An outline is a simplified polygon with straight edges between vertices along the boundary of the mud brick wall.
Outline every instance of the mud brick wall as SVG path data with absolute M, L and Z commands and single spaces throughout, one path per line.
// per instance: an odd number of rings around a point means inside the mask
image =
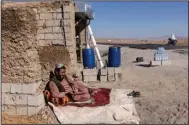
M 32 2 L 7 3 L 2 6 L 2 91 L 2 101 L 3 105 L 2 107 L 3 111 L 9 114 L 14 115 L 31 115 L 36 113 L 45 106 L 42 90 L 45 88 L 42 85 L 48 81 L 49 71 L 50 69 L 54 69 L 54 65 L 57 63 L 64 63 L 69 67 L 73 67 L 76 62 L 75 43 L 75 32 L 74 5 L 68 0 L 67 1 L 49 2 L 42 3 L 38 2 Z M 62 4 L 64 9 L 63 13 L 64 17 L 63 21 L 61 21 L 62 15 L 61 6 Z M 62 24 L 63 26 L 65 31 L 66 32 L 62 31 Z M 68 46 L 63 46 L 66 42 Z M 54 46 L 55 44 L 61 45 L 59 46 Z

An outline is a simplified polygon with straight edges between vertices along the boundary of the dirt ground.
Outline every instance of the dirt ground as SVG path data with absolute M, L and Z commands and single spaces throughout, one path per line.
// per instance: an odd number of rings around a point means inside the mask
M 86 84 L 87 86 L 96 87 L 119 88 L 133 89 L 133 90 L 141 92 L 141 97 L 135 98 L 136 106 L 137 113 L 138 113 L 141 120 L 140 124 L 157 124 L 155 123 L 164 124 L 171 124 L 188 123 L 188 49 L 183 49 L 167 50 L 169 57 L 169 59 L 173 64 L 154 67 L 146 67 L 145 65 L 151 60 L 153 60 L 153 53 L 156 51 L 153 49 L 149 49 L 143 50 L 139 49 L 135 49 L 127 47 L 121 48 L 122 52 L 122 68 L 123 73 L 121 82 L 113 83 L 96 83 Z M 3 114 L 2 123 L 34 123 L 38 124 L 47 123 L 42 118 L 42 114 L 38 114 L 37 116 L 27 117 L 16 117 L 8 116 Z M 145 62 L 139 63 L 142 65 L 132 62 L 136 60 L 136 57 L 140 57 L 144 57 Z M 100 45 L 99 46 L 100 52 L 104 52 L 108 51 L 108 46 Z M 107 59 L 107 56 L 104 56 L 103 59 Z
M 141 120 L 140 124 L 141 123 L 146 124 L 155 124 L 159 123 L 159 124 L 188 123 L 188 49 L 167 50 L 169 56 L 169 60 L 173 63 L 171 65 L 167 65 L 154 67 L 147 67 L 146 64 L 148 64 L 150 60 L 153 60 L 153 53 L 157 50 L 152 50 L 148 49 L 146 50 L 127 48 L 129 47 L 122 47 L 122 61 L 123 81 L 116 83 L 94 84 L 92 86 L 120 88 L 127 88 L 132 89 L 136 91 L 141 91 L 141 97 L 135 99 L 136 105 L 136 109 L 138 113 Z M 140 63 L 140 65 L 132 62 L 136 60 L 136 57 L 144 57 L 145 62 Z M 106 51 L 109 49 L 103 45 L 99 45 L 100 51 Z M 107 59 L 107 56 L 103 58 Z

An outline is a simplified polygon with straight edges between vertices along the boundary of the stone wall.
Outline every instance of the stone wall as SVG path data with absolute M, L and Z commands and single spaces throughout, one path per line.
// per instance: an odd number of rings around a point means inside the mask
M 54 68 L 55 63 L 64 63 L 73 68 L 76 62 L 75 41 L 75 24 L 74 5 L 68 0 L 67 1 L 55 2 L 48 2 L 42 3 L 38 2 L 18 3 L 7 3 L 2 6 L 2 91 L 2 101 L 3 105 L 2 109 L 7 113 L 13 115 L 31 115 L 37 113 L 45 105 L 42 90 L 45 88 L 40 89 L 41 85 L 45 84 L 48 80 L 49 70 L 55 69 Z M 63 5 L 63 11 L 62 13 L 61 5 Z M 58 44 L 60 46 L 53 46 Z

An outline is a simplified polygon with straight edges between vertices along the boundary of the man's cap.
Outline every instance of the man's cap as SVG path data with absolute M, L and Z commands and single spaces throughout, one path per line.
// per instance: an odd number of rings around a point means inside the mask
M 54 66 L 57 68 L 61 68 L 65 65 L 61 63 L 57 64 Z

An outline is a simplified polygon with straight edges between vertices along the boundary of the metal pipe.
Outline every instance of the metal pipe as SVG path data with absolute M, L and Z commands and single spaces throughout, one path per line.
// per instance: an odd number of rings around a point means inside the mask
M 91 37 L 92 42 L 94 46 L 97 56 L 98 60 L 100 63 L 100 67 L 103 68 L 104 66 L 103 62 L 102 61 L 101 56 L 99 52 L 99 49 L 97 47 L 96 41 L 93 35 L 93 33 L 90 25 L 88 25 L 88 30 Z

